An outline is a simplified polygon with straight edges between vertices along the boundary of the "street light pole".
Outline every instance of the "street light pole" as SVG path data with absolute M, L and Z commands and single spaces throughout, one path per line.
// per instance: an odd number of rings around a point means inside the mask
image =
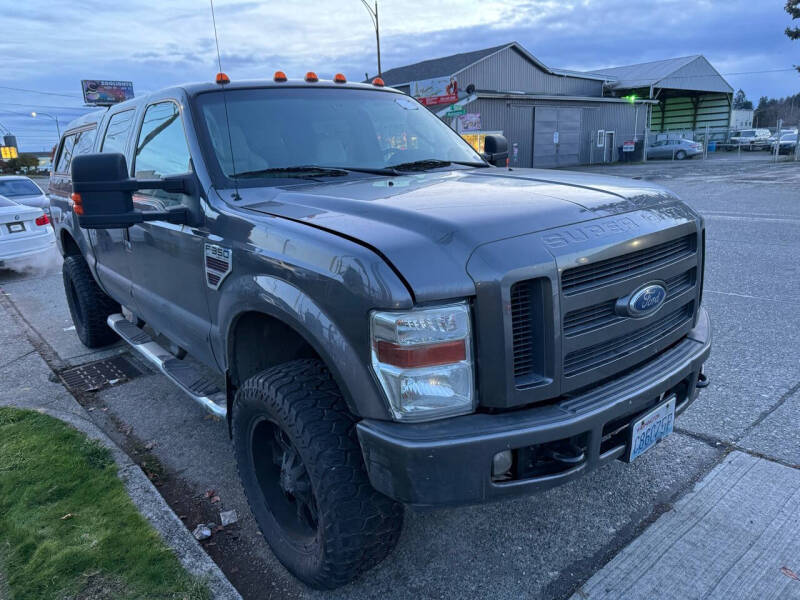
M 375 0 L 374 7 L 373 9 L 366 0 L 360 0 L 367 10 L 374 24 L 376 36 L 377 56 L 378 77 L 382 77 L 380 46 L 379 24 L 378 9 L 378 5 L 377 0 Z
M 59 140 L 61 136 L 60 129 L 60 125 L 57 116 L 47 113 L 32 111 L 30 115 L 34 118 L 40 115 L 49 117 L 55 121 L 56 126 Z

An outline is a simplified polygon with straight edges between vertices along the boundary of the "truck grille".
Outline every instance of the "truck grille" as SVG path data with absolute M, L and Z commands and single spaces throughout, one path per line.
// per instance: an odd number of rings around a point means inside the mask
M 592 331 L 616 322 L 623 320 L 627 317 L 617 315 L 615 311 L 616 299 L 613 299 L 581 309 L 570 312 L 565 316 L 563 326 L 565 336 L 569 337 Z M 695 268 L 684 273 L 665 280 L 667 291 L 667 301 L 691 288 L 694 284 Z
M 533 369 L 533 347 L 532 316 L 531 312 L 532 306 L 530 286 L 531 281 L 522 281 L 513 285 L 511 289 L 511 309 L 513 344 L 513 369 L 515 380 L 530 375 Z
M 539 310 L 544 300 L 552 297 L 552 292 L 538 279 L 523 280 L 511 285 L 510 295 L 514 385 L 519 390 L 525 390 L 554 376 L 562 375 L 561 394 L 590 385 L 596 381 L 637 365 L 666 349 L 690 329 L 698 301 L 697 294 L 699 272 L 696 232 L 651 247 L 565 270 L 562 274 L 560 300 L 562 311 L 560 356 L 552 356 L 556 363 L 548 362 L 545 340 L 554 333 L 549 329 L 552 312 Z M 634 291 L 639 286 L 652 281 L 663 281 L 667 290 L 665 305 L 654 315 L 640 319 L 618 315 L 614 309 L 619 298 Z
M 574 376 L 632 354 L 671 333 L 680 327 L 693 315 L 693 302 L 692 302 L 656 321 L 631 333 L 585 349 L 567 354 L 564 361 L 564 376 L 569 377 Z
M 678 239 L 620 256 L 573 268 L 566 271 L 562 274 L 562 292 L 567 296 L 576 294 L 618 281 L 625 280 L 646 272 L 652 271 L 689 256 L 695 252 L 696 236 L 692 234 Z

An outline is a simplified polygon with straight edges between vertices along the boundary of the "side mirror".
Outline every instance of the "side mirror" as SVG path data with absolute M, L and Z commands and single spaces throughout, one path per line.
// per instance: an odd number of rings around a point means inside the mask
M 161 220 L 179 224 L 187 223 L 190 217 L 189 210 L 184 207 L 177 207 L 164 212 L 143 212 L 134 210 L 132 195 L 137 189 L 161 189 L 169 192 L 184 193 L 193 193 L 193 184 L 185 177 L 175 177 L 156 180 L 139 181 L 129 177 L 127 164 L 124 155 L 119 153 L 81 155 L 74 157 L 71 163 L 71 170 L 74 208 L 80 227 L 90 229 L 102 229 L 127 228 L 140 222 Z
M 501 135 L 486 135 L 484 145 L 484 158 L 490 163 L 496 166 L 506 166 L 506 161 L 508 157 L 508 144 L 506 138 Z

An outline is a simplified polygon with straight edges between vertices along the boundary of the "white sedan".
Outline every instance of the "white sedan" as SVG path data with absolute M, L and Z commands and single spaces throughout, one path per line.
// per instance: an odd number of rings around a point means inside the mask
M 0 195 L 20 204 L 43 209 L 47 213 L 49 213 L 49 200 L 43 191 L 34 181 L 27 177 L 16 175 L 8 175 L 4 176 L 0 176 Z
M 3 196 L 0 196 L 0 268 L 9 267 L 28 258 L 52 251 L 55 246 L 55 239 L 54 232 L 48 217 L 42 209 L 19 204 Z

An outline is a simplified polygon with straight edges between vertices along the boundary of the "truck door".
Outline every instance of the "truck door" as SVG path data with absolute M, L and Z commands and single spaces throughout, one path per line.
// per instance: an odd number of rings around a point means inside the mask
M 134 302 L 131 296 L 131 272 L 128 229 L 98 229 L 96 230 L 86 230 L 97 262 L 97 276 L 101 284 L 110 295 L 128 307 L 135 310 Z M 100 152 L 126 154 L 132 131 L 136 109 L 127 109 L 110 115 L 104 130 L 101 132 L 102 138 L 98 147 Z
M 204 265 L 204 247 L 208 232 L 204 227 L 197 228 L 160 221 L 151 221 L 130 228 L 132 282 L 133 294 L 139 315 L 154 329 L 193 354 L 197 359 L 213 362 L 209 341 L 210 323 Z M 153 102 L 145 108 L 133 153 L 133 174 L 138 179 L 154 179 L 191 172 L 194 168 L 185 133 L 181 106 L 173 99 Z M 171 207 L 202 202 L 199 197 L 154 190 L 140 190 L 134 194 L 134 208 L 143 211 L 163 211 Z

